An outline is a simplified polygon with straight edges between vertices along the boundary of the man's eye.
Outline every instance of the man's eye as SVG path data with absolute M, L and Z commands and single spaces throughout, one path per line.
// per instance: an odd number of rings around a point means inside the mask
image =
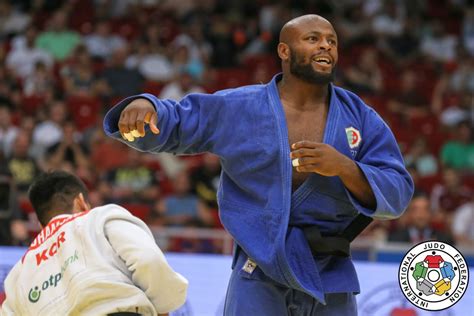
M 308 40 L 312 41 L 316 41 L 317 39 L 318 38 L 314 36 L 310 36 L 309 38 L 308 36 Z

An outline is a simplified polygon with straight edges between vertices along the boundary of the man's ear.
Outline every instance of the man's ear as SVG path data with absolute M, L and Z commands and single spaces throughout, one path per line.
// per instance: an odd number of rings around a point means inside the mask
M 288 61 L 290 57 L 290 52 L 289 47 L 286 43 L 280 42 L 278 45 L 277 50 L 279 58 L 283 61 Z
M 82 212 L 89 211 L 91 207 L 89 203 L 85 200 L 84 195 L 81 193 L 79 193 L 74 200 L 73 211 L 73 213 L 78 213 Z

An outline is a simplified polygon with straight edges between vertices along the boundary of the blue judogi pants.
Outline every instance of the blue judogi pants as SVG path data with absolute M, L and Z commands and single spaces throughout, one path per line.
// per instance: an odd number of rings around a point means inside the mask
M 269 278 L 258 267 L 251 273 L 246 272 L 242 268 L 248 258 L 242 250 L 238 257 L 230 278 L 225 304 L 224 311 L 225 316 L 309 316 L 317 315 L 320 316 L 350 316 L 357 315 L 357 308 L 355 295 L 352 293 L 331 293 L 325 294 L 326 305 L 324 305 L 309 295 L 303 292 L 283 286 Z

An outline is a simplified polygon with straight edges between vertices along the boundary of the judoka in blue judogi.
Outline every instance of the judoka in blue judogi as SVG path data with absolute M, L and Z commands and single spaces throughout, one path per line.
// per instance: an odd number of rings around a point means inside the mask
M 103 121 L 106 134 L 140 151 L 185 154 L 212 152 L 220 157 L 222 170 L 218 199 L 221 222 L 236 241 L 232 275 L 229 283 L 225 309 L 225 315 L 355 315 L 357 311 L 354 295 L 360 291 L 358 280 L 350 256 L 325 251 L 322 239 L 308 240 L 307 230 L 315 228 L 316 235 L 331 241 L 328 245 L 336 244 L 331 238 L 347 232 L 347 228 L 359 214 L 381 219 L 390 219 L 401 216 L 413 193 L 413 183 L 404 166 L 403 160 L 392 132 L 376 112 L 354 94 L 331 83 L 337 61 L 337 36 L 328 20 L 315 15 L 306 15 L 288 22 L 282 29 L 278 51 L 283 71 L 266 84 L 254 85 L 220 91 L 213 94 L 189 94 L 180 101 L 162 100 L 148 93 L 126 98 L 109 111 Z

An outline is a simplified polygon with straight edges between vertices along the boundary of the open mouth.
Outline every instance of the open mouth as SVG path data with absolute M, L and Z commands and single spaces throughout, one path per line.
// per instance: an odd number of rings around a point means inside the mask
M 331 59 L 330 59 L 327 57 L 315 57 L 311 60 L 314 62 L 319 63 L 317 64 L 327 65 L 331 65 L 332 63 Z

